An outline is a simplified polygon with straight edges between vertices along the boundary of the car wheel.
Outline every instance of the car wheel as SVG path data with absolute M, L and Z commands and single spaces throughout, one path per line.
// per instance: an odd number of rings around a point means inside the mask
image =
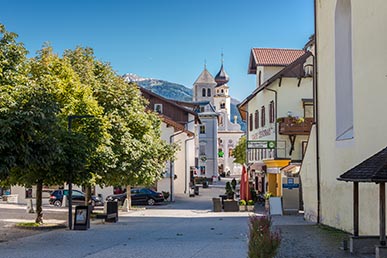
M 151 206 L 155 204 L 155 200 L 151 198 L 149 200 L 148 198 L 147 204 Z
M 57 207 L 61 207 L 62 206 L 62 202 L 59 200 L 55 200 L 57 201 L 54 201 L 53 205 Z

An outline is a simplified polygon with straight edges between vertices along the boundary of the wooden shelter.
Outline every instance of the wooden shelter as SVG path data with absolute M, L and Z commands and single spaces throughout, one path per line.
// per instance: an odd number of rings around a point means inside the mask
M 353 182 L 353 227 L 354 231 L 353 233 L 354 237 L 359 237 L 359 183 L 375 183 L 379 185 L 379 243 L 381 248 L 386 248 L 386 200 L 385 185 L 387 181 L 387 148 L 385 148 L 374 155 L 348 171 L 341 175 L 336 179 L 340 181 Z

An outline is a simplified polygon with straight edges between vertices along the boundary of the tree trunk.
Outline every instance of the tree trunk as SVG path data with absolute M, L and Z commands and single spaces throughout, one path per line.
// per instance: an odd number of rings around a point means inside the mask
M 126 200 L 125 204 L 126 202 L 126 207 L 123 207 L 124 211 L 126 211 L 126 212 L 130 210 L 131 208 L 131 187 L 132 186 L 128 185 L 126 187 L 126 192 L 127 196 Z
M 41 224 L 43 224 L 43 218 L 42 201 L 42 192 L 43 184 L 42 180 L 40 180 L 37 182 L 36 195 L 36 212 L 37 214 L 35 222 Z
M 92 204 L 91 191 L 91 187 L 90 185 L 86 185 L 85 188 L 85 205 L 88 206 L 86 205 L 90 205 Z

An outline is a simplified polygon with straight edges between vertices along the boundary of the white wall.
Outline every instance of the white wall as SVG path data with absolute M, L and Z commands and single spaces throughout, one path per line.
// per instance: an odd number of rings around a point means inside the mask
M 382 0 L 368 1 L 351 1 L 352 31 L 353 94 L 354 138 L 350 140 L 336 141 L 336 134 L 335 73 L 335 32 L 334 28 L 336 0 L 317 1 L 317 44 L 318 62 L 319 132 L 321 187 L 321 222 L 325 224 L 351 232 L 353 228 L 352 223 L 352 210 L 353 204 L 351 183 L 339 182 L 335 178 L 387 146 L 385 131 L 387 120 L 380 116 L 385 109 L 387 90 L 387 79 L 386 75 L 387 59 L 387 35 L 379 32 L 385 31 L 387 2 Z M 362 183 L 360 187 L 360 234 L 378 234 L 378 211 L 377 207 L 378 185 Z

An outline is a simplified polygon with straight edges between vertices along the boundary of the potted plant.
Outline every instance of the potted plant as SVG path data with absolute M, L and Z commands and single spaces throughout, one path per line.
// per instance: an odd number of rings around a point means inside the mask
M 227 195 L 227 199 L 234 199 L 234 192 L 233 190 L 230 182 L 227 182 L 225 188 L 226 192 L 225 194 Z
M 254 211 L 254 201 L 252 200 L 248 200 L 246 208 L 248 209 L 246 210 L 250 212 Z
M 247 204 L 245 200 L 240 200 L 239 203 L 239 210 L 242 211 L 246 211 L 246 204 Z

